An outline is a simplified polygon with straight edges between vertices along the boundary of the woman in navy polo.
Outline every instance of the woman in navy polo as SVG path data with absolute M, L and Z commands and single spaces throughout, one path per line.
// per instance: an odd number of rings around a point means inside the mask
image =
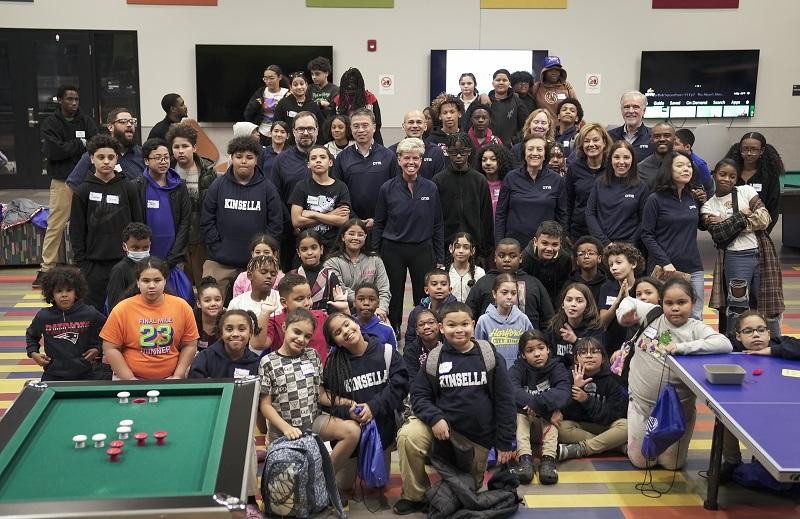
M 705 201 L 705 192 L 701 186 L 697 189 L 692 189 L 691 182 L 695 175 L 695 168 L 689 156 L 672 150 L 665 156 L 658 171 L 653 191 L 645 204 L 642 220 L 641 238 L 648 252 L 647 273 L 658 265 L 668 272 L 679 271 L 691 275 L 691 281 L 698 297 L 692 309 L 691 317 L 702 321 L 703 297 L 703 266 L 697 243 L 697 233 L 700 220 L 700 208 Z
M 567 218 L 566 205 L 566 193 L 564 179 L 557 173 L 548 168 L 549 154 L 547 143 L 543 136 L 531 135 L 522 142 L 522 158 L 523 166 L 509 172 L 503 181 L 496 209 L 495 228 L 495 242 L 507 237 L 517 239 L 524 247 L 533 237 L 540 223 L 549 220 L 554 220 L 565 227 Z
M 634 151 L 631 145 L 624 139 L 612 144 L 609 151 L 609 159 L 604 172 L 595 182 L 588 199 L 586 207 L 586 221 L 590 234 L 598 238 L 605 247 L 612 242 L 627 242 L 639 248 L 640 244 L 641 221 L 645 203 L 649 194 L 648 186 L 641 181 L 638 175 Z
M 401 324 L 406 270 L 410 272 L 414 302 L 416 305 L 424 296 L 424 281 L 426 273 L 435 267 L 443 268 L 444 260 L 444 232 L 443 215 L 438 190 L 435 183 L 419 175 L 425 148 L 424 142 L 417 138 L 405 138 L 397 144 L 398 161 L 402 174 L 387 181 L 380 188 L 377 200 L 372 238 L 374 246 L 384 260 L 391 293 L 389 309 L 389 319 L 394 329 L 398 331 Z

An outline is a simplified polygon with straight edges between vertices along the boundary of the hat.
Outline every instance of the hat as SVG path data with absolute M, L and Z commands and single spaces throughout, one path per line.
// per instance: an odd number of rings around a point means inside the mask
M 236 122 L 233 126 L 233 137 L 249 137 L 252 133 L 258 126 L 250 122 Z
M 562 65 L 559 56 L 545 56 L 543 63 L 543 69 L 548 69 L 557 67 L 562 69 Z
M 161 101 L 161 105 L 165 113 L 169 113 L 171 107 L 174 106 L 178 98 L 182 96 L 176 93 L 170 93 L 163 96 Z

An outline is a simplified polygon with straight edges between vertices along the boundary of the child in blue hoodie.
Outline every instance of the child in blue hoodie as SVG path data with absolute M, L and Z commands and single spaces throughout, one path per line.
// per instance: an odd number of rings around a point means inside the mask
M 419 312 L 426 308 L 437 311 L 445 305 L 457 301 L 456 297 L 451 294 L 451 288 L 449 274 L 441 269 L 434 269 L 426 273 L 424 290 L 427 296 L 421 300 L 417 306 L 413 309 L 409 315 L 405 335 L 405 345 L 413 342 L 416 338 L 416 323 Z
M 382 344 L 390 344 L 397 351 L 397 342 L 395 334 L 391 326 L 382 320 L 376 315 L 379 305 L 380 299 L 378 287 L 374 283 L 367 281 L 361 281 L 354 286 L 354 299 L 353 303 L 354 309 L 353 317 L 359 324 L 362 333 L 372 335 L 378 338 Z
M 99 358 L 102 341 L 99 337 L 99 332 L 105 323 L 105 317 L 96 309 L 82 301 L 88 290 L 87 282 L 79 270 L 71 267 L 57 267 L 45 273 L 42 279 L 42 297 L 51 306 L 39 310 L 26 331 L 27 355 L 45 370 L 41 380 L 88 380 L 93 378 L 93 363 Z M 44 337 L 45 354 L 40 353 L 40 344 Z
M 538 471 L 540 484 L 546 485 L 558 483 L 558 475 L 555 462 L 557 453 L 558 437 L 557 427 L 560 415 L 557 411 L 565 407 L 571 398 L 569 373 L 560 361 L 550 358 L 550 349 L 545 335 L 536 329 L 524 333 L 520 338 L 518 357 L 509 372 L 512 387 L 517 409 L 517 430 L 516 435 L 518 464 L 514 471 L 523 485 L 529 483 L 533 477 L 533 470 L 531 440 L 531 429 L 534 425 L 542 430 L 542 457 Z
M 191 217 L 192 203 L 187 186 L 178 173 L 170 167 L 170 155 L 167 141 L 155 138 L 146 140 L 142 147 L 142 153 L 146 167 L 142 177 L 138 181 L 142 204 L 142 211 L 145 223 L 152 229 L 152 241 L 150 254 L 165 260 L 171 268 L 186 261 L 186 250 L 189 239 L 189 229 Z
M 512 274 L 504 273 L 497 276 L 494 282 L 492 292 L 496 303 L 490 304 L 485 313 L 478 319 L 475 330 L 475 338 L 479 340 L 487 340 L 493 344 L 498 352 L 506 359 L 507 365 L 512 365 L 518 355 L 518 344 L 520 336 L 525 332 L 534 329 L 529 319 L 518 307 L 517 286 L 516 278 Z

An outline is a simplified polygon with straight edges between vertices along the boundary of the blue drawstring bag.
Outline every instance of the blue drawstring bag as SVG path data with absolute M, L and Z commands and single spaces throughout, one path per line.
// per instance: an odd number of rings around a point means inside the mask
M 735 468 L 733 476 L 735 482 L 743 486 L 753 488 L 766 488 L 774 491 L 783 492 L 793 490 L 797 488 L 796 484 L 785 482 L 778 482 L 754 457 L 750 463 L 745 463 L 741 464 Z
M 654 460 L 670 446 L 681 438 L 686 430 L 685 421 L 680 401 L 676 391 L 672 385 L 667 384 L 662 390 L 647 422 L 640 453 L 648 459 Z
M 364 485 L 369 488 L 382 488 L 388 483 L 388 474 L 385 462 L 383 449 L 378 429 L 374 420 L 371 420 L 363 429 L 360 438 L 358 460 L 358 474 Z
M 178 267 L 176 266 L 171 268 L 169 274 L 166 284 L 166 291 L 185 300 L 192 309 L 195 305 L 195 298 L 191 282 L 186 274 Z

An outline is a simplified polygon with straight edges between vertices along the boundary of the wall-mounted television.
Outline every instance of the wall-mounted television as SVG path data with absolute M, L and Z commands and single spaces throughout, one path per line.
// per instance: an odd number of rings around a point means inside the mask
M 641 57 L 640 90 L 649 99 L 645 117 L 661 119 L 690 118 L 754 117 L 759 56 L 759 50 L 715 50 L 711 51 L 643 51 Z
M 453 49 L 451 50 L 431 50 L 430 61 L 430 96 L 431 100 L 443 92 L 454 94 L 460 93 L 459 78 L 462 73 L 471 72 L 476 76 L 478 92 L 487 93 L 492 90 L 492 75 L 497 69 L 506 68 L 512 73 L 519 70 L 530 71 L 538 81 L 544 58 L 548 55 L 548 50 L 517 50 Z
M 242 120 L 245 107 L 251 95 L 259 86 L 263 86 L 262 75 L 266 66 L 273 64 L 279 65 L 286 75 L 298 71 L 304 71 L 308 76 L 307 65 L 310 60 L 318 56 L 323 56 L 332 61 L 332 46 L 237 45 L 195 45 L 196 63 L 197 113 L 199 121 L 208 122 L 233 122 Z

